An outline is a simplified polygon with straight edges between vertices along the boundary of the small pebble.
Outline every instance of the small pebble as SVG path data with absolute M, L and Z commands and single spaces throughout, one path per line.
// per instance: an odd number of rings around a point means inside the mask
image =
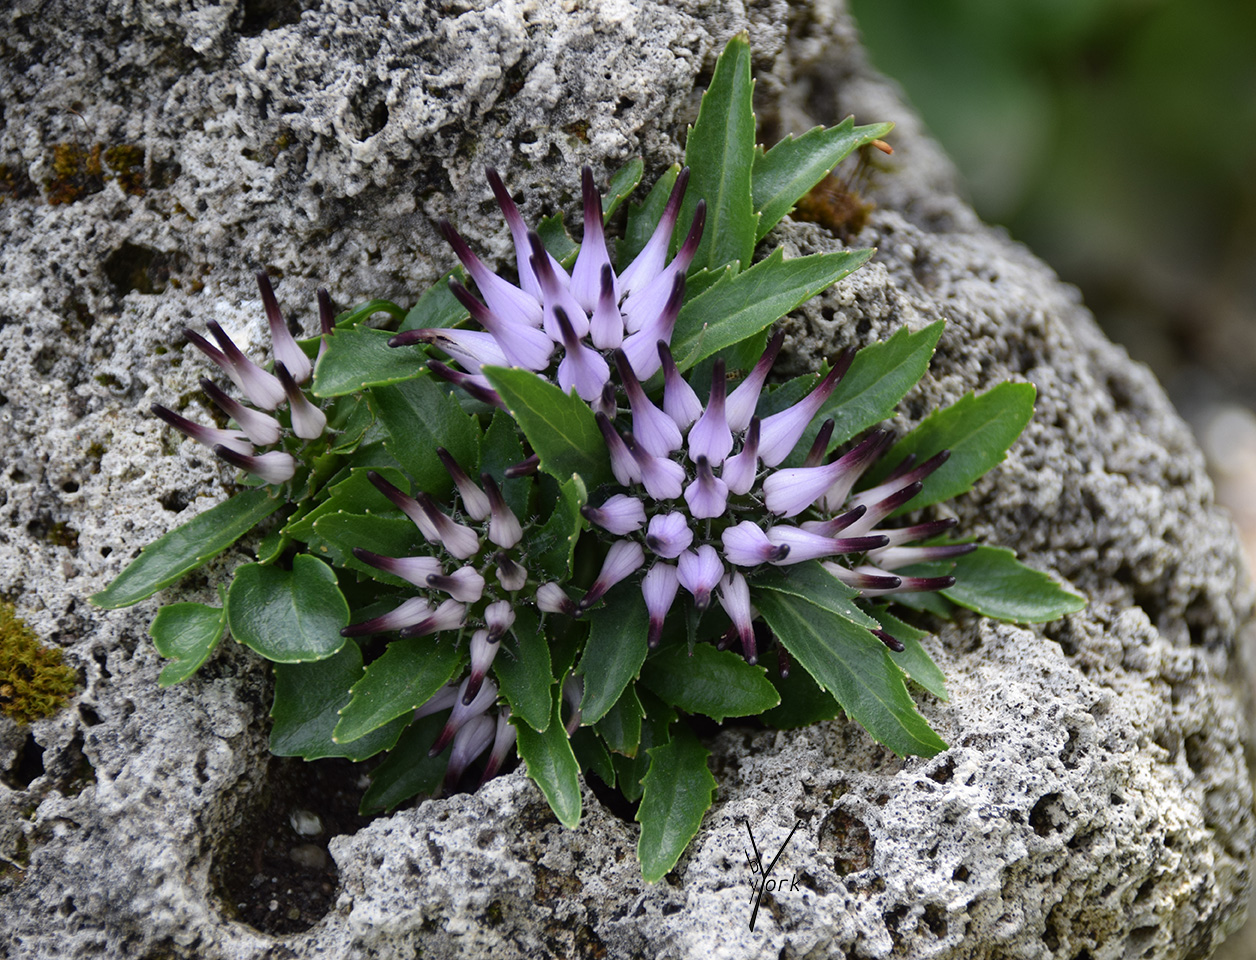
M 290 814 L 290 823 L 294 831 L 300 836 L 318 836 L 324 832 L 324 827 L 321 818 L 314 812 L 303 809 L 297 809 Z
M 293 848 L 289 854 L 291 860 L 300 866 L 313 870 L 324 870 L 328 865 L 328 855 L 324 848 L 316 844 L 302 844 Z

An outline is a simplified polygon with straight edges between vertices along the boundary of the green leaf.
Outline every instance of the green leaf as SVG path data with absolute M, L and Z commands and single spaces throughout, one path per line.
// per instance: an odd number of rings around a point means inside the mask
M 904 645 L 905 649 L 900 652 L 891 652 L 891 658 L 911 679 L 930 693 L 944 701 L 948 700 L 945 684 L 945 676 L 933 661 L 920 643 L 921 638 L 928 635 L 926 631 L 920 630 L 905 623 L 892 615 L 882 607 L 876 607 L 873 613 L 884 630 Z
M 393 746 L 406 726 L 406 718 L 401 718 L 357 741 L 345 743 L 333 740 L 332 733 L 339 711 L 349 699 L 351 686 L 362 676 L 362 655 L 357 643 L 349 642 L 334 656 L 313 663 L 275 664 L 275 699 L 271 711 L 273 722 L 270 738 L 270 751 L 279 756 L 300 756 L 307 760 L 335 757 L 361 761 Z
M 575 731 L 571 738 L 572 749 L 581 769 L 585 774 L 594 773 L 607 785 L 613 786 L 615 781 L 615 769 L 609 752 L 592 728 L 583 727 Z
M 579 250 L 579 246 L 575 243 L 568 233 L 561 212 L 542 219 L 537 228 L 537 233 L 548 252 L 565 267 L 570 268 Z
M 750 264 L 755 247 L 758 216 L 754 211 L 751 193 L 751 174 L 754 161 L 755 121 L 752 105 L 753 81 L 751 77 L 750 48 L 746 32 L 733 36 L 718 59 L 712 80 L 701 101 L 697 119 L 688 134 L 685 156 L 691 175 L 672 246 L 676 250 L 689 226 L 699 198 L 707 204 L 705 230 L 691 269 L 695 270 L 738 262 L 743 266 Z
M 510 706 L 513 715 L 539 733 L 545 732 L 550 722 L 553 680 L 551 659 L 546 635 L 540 628 L 536 613 L 527 607 L 517 607 L 515 622 L 510 632 L 511 639 L 502 639 L 504 646 L 494 659 L 492 668 L 502 695 Z
M 560 388 L 523 369 L 486 366 L 481 369 L 500 396 L 540 460 L 540 468 L 562 483 L 579 474 L 588 490 L 613 480 L 606 446 L 589 405 L 574 394 L 566 394 Z
M 449 761 L 450 751 L 443 751 L 435 757 L 429 757 L 429 750 L 447 720 L 447 715 L 443 712 L 419 719 L 407 728 L 385 759 L 370 773 L 371 783 L 361 799 L 359 813 L 365 816 L 389 811 L 417 794 L 433 794 L 441 784 Z
M 641 204 L 630 203 L 624 236 L 617 249 L 617 266 L 621 273 L 637 255 L 644 246 L 658 225 L 670 194 L 681 168 L 678 164 L 672 164 L 655 183 Z
M 296 515 L 285 525 L 282 532 L 287 537 L 309 544 L 315 538 L 314 525 L 321 517 L 340 511 L 357 514 L 376 513 L 392 514 L 397 512 L 392 504 L 368 479 L 369 467 L 355 467 L 349 469 L 344 479 L 329 485 L 325 493 L 326 499 L 308 512 Z M 408 481 L 402 471 L 394 467 L 381 466 L 374 469 L 395 486 L 404 487 Z
M 876 486 L 907 454 L 916 454 L 920 463 L 944 449 L 951 450 L 950 459 L 924 481 L 923 490 L 897 513 L 915 510 L 952 498 L 969 490 L 976 480 L 1005 459 L 1007 450 L 1031 421 L 1036 390 L 1032 384 L 1005 382 L 978 396 L 968 393 L 954 404 L 932 414 L 898 442 L 872 469 L 859 487 Z
M 584 690 L 581 706 L 582 724 L 593 724 L 605 717 L 640 671 L 648 651 L 647 638 L 649 619 L 639 585 L 634 583 L 612 590 L 603 606 L 594 611 L 590 617 L 590 630 L 578 671 L 584 677 Z
M 799 597 L 867 629 L 877 629 L 880 625 L 877 620 L 870 616 L 853 602 L 860 592 L 843 583 L 826 570 L 818 559 L 797 564 L 770 568 L 755 577 L 751 582 L 752 591 L 771 590 Z
M 893 594 L 892 600 L 896 605 L 931 614 L 945 621 L 953 621 L 954 605 L 938 593 L 929 591 L 905 592 Z M 950 564 L 947 564 L 942 573 L 949 573 Z
M 640 741 L 636 755 L 631 757 L 616 755 L 611 757 L 616 769 L 618 788 L 629 803 L 638 801 L 642 794 L 641 782 L 649 766 L 648 749 L 667 743 L 670 739 L 670 726 L 677 721 L 677 713 L 647 690 L 638 690 L 639 701 L 645 712 L 641 726 Z
M 780 696 L 780 705 L 759 716 L 763 723 L 778 729 L 795 729 L 836 718 L 842 715 L 842 708 L 833 695 L 820 687 L 806 670 L 795 663 L 787 677 L 770 677 Z
M 644 171 L 644 160 L 640 157 L 634 157 L 619 169 L 610 179 L 606 193 L 603 199 L 603 218 L 606 223 L 626 198 L 634 191 L 640 182 Z
M 564 581 L 570 578 L 574 551 L 580 534 L 584 527 L 584 520 L 580 510 L 588 501 L 587 489 L 579 474 L 575 474 L 561 484 L 559 498 L 549 519 L 529 545 L 529 556 L 535 556 L 540 567 L 549 578 Z
M 228 619 L 233 638 L 275 663 L 293 663 L 324 659 L 337 653 L 346 643 L 339 631 L 348 624 L 349 607 L 338 587 L 335 574 L 327 564 L 309 555 L 299 554 L 294 557 L 291 571 L 249 563 L 237 569 L 228 594 Z
M 452 277 L 465 285 L 468 278 L 462 267 L 458 266 L 443 276 L 423 294 L 406 315 L 398 330 L 404 332 L 415 329 L 444 328 L 454 326 L 469 316 L 467 310 L 453 295 L 449 286 L 449 281 Z
M 412 521 L 403 516 L 384 516 L 356 514 L 337 511 L 318 518 L 314 525 L 315 537 L 310 546 L 318 556 L 328 558 L 338 566 L 348 568 L 379 582 L 414 590 L 414 586 L 406 580 L 364 563 L 352 554 L 353 547 L 368 547 L 372 552 L 391 557 L 406 557 L 432 554 L 436 552 L 435 548 L 427 544 Z
M 641 740 L 642 720 L 644 711 L 636 693 L 635 685 L 629 684 L 615 703 L 595 725 L 596 730 L 611 750 L 628 757 L 636 757 Z
M 188 602 L 165 605 L 159 610 L 148 631 L 160 655 L 175 662 L 164 665 L 159 678 L 159 685 L 163 687 L 179 683 L 193 675 L 207 659 L 223 636 L 226 626 L 226 609 Z
M 670 742 L 649 749 L 650 766 L 643 780 L 643 796 L 635 818 L 641 825 L 638 853 L 644 879 L 651 883 L 658 881 L 673 867 L 700 827 L 703 818 L 712 803 L 717 785 L 707 766 L 708 752 L 688 729 L 682 725 Z
M 684 304 L 678 317 L 671 345 L 679 370 L 687 370 L 699 361 L 765 329 L 799 305 L 852 272 L 869 259 L 875 251 L 861 250 L 809 255 L 784 261 L 782 249 L 776 248 L 768 258 L 729 279 L 720 281 Z
M 312 392 L 318 397 L 327 398 L 356 393 L 369 387 L 396 383 L 415 378 L 426 370 L 423 353 L 410 348 L 394 348 L 387 346 L 394 333 L 363 327 L 339 330 L 328 341 L 328 347 L 315 366 Z
M 338 331 L 354 328 L 365 320 L 377 313 L 387 313 L 396 320 L 402 320 L 406 315 L 406 311 L 391 301 L 380 299 L 374 299 L 359 304 L 342 313 L 335 318 L 334 324 Z M 311 338 L 313 342 L 319 338 Z
M 139 556 L 105 589 L 91 596 L 91 603 L 105 609 L 116 609 L 132 605 L 144 599 L 215 557 L 266 517 L 285 505 L 286 499 L 272 495 L 265 487 L 241 493 L 202 513 L 143 548 Z
M 931 756 L 947 747 L 917 711 L 907 691 L 902 672 L 896 667 L 883 643 L 865 629 L 802 598 L 773 591 L 762 591 L 756 598 L 757 606 L 776 636 L 799 665 L 806 669 L 821 687 L 832 693 L 850 717 L 862 725 L 873 737 L 900 755 Z
M 529 516 L 528 501 L 532 483 L 531 477 L 504 478 L 506 469 L 523 461 L 525 457 L 517 426 L 505 411 L 496 409 L 481 442 L 480 472 L 490 474 L 498 484 L 504 499 L 519 519 L 524 520 Z
M 573 828 L 579 823 L 582 802 L 579 777 L 579 768 L 561 717 L 561 683 L 555 686 L 551 707 L 551 717 L 545 732 L 538 732 L 528 724 L 512 716 L 511 722 L 517 727 L 517 751 L 527 765 L 527 773 L 539 786 L 556 816 L 566 827 Z
M 368 395 L 372 408 L 389 437 L 385 444 L 386 449 L 414 479 L 418 489 L 441 498 L 447 497 L 453 489 L 452 480 L 436 455 L 436 447 L 443 447 L 462 465 L 478 463 L 480 431 L 476 419 L 464 411 L 448 389 L 438 385 L 427 375 L 405 382 L 371 389 Z
M 899 402 L 925 373 L 945 324 L 938 321 L 914 333 L 903 327 L 887 340 L 869 345 L 856 354 L 850 368 L 810 424 L 787 462 L 787 467 L 800 465 L 824 421 L 831 417 L 836 421 L 828 448 L 830 452 L 860 432 L 893 416 Z
M 1018 561 L 1013 550 L 980 544 L 974 552 L 955 558 L 952 573 L 957 579 L 956 585 L 941 592 L 952 602 L 986 616 L 1018 623 L 1039 623 L 1052 621 L 1085 608 L 1087 600 L 1061 585 L 1047 574 L 1028 567 Z
M 830 128 L 816 127 L 799 137 L 787 136 L 766 152 L 756 151 L 752 176 L 753 206 L 760 216 L 755 240 L 760 240 L 786 215 L 793 209 L 795 203 L 818 183 L 839 163 L 854 150 L 886 135 L 893 127 L 893 123 L 881 123 L 855 127 L 853 117 L 848 117 L 837 126 Z
M 766 677 L 764 666 L 748 664 L 741 656 L 729 650 L 722 651 L 709 644 L 699 643 L 694 647 L 691 655 L 686 644 L 668 645 L 654 652 L 641 669 L 641 682 L 665 702 L 690 713 L 700 713 L 720 722 L 727 716 L 754 716 L 777 705 L 780 697 Z
M 441 642 L 430 636 L 392 640 L 381 655 L 367 666 L 364 674 L 352 685 L 351 698 L 341 709 L 332 736 L 338 742 L 351 742 L 368 734 L 398 717 L 407 715 L 427 701 L 452 679 L 463 662 L 455 644 L 449 641 Z

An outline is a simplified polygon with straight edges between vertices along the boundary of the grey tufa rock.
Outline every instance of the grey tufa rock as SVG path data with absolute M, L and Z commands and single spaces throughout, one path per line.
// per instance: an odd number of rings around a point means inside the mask
M 94 7 L 16 0 L 0 38 L 0 225 L 0 593 L 79 670 L 83 689 L 72 707 L 26 731 L 0 719 L 0 953 L 13 958 L 614 957 L 1199 957 L 1242 920 L 1254 834 L 1237 642 L 1253 604 L 1229 522 L 1217 511 L 1192 439 L 1149 374 L 1103 338 L 1071 288 L 956 199 L 953 170 L 890 85 L 871 71 L 841 4 L 556 2 L 419 4 L 410 0 L 115 0 Z M 146 414 L 150 402 L 191 405 L 205 366 L 179 333 L 215 318 L 253 345 L 266 340 L 251 271 L 262 264 L 283 275 L 279 298 L 305 331 L 315 330 L 314 286 L 325 283 L 342 305 L 379 295 L 407 303 L 453 262 L 434 225 L 446 214 L 490 260 L 506 260 L 508 236 L 488 202 L 483 166 L 501 167 L 529 216 L 578 209 L 578 165 L 590 161 L 602 175 L 640 153 L 650 180 L 680 155 L 679 140 L 723 41 L 748 27 L 755 49 L 761 131 L 767 138 L 846 116 L 897 121 L 893 158 L 876 158 L 865 193 L 877 203 L 865 227 L 844 240 L 819 224 L 785 222 L 772 238 L 793 254 L 875 244 L 876 260 L 788 320 L 792 365 L 943 317 L 950 321 L 929 377 L 904 402 L 900 428 L 942 403 L 1013 377 L 1038 385 L 1038 415 L 1005 464 L 954 506 L 967 531 L 1016 548 L 1028 562 L 1066 577 L 1092 599 L 1086 612 L 1042 629 L 1019 629 L 961 615 L 928 646 L 951 680 L 949 704 L 921 696 L 923 712 L 953 747 L 934 759 L 896 759 L 845 722 L 785 734 L 730 727 L 708 741 L 721 790 L 703 829 L 672 875 L 648 887 L 633 858 L 637 831 L 588 794 L 582 826 L 565 831 L 521 774 L 364 824 L 314 801 L 359 787 L 349 767 L 267 760 L 268 673 L 252 654 L 227 643 L 193 681 L 163 691 L 146 628 L 158 602 L 105 614 L 87 603 L 145 543 L 218 501 L 229 472 Z M 751 884 L 744 819 L 769 852 L 802 820 L 776 871 L 789 885 L 767 895 L 754 932 L 748 929 Z M 159 598 L 206 599 L 248 552 L 243 546 Z M 289 821 L 312 810 L 323 824 L 338 875 Z M 274 883 L 271 852 L 297 870 Z

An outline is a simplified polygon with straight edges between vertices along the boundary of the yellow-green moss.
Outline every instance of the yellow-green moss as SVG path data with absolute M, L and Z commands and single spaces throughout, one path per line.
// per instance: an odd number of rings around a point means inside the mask
M 18 617 L 12 604 L 0 600 L 0 712 L 20 723 L 27 724 L 56 712 L 74 691 L 76 683 L 75 672 L 62 663 L 62 650 L 44 646 L 25 622 Z

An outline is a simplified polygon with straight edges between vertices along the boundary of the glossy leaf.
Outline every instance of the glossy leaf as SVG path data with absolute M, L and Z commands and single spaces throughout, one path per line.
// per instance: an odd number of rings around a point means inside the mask
M 428 756 L 430 748 L 446 722 L 448 714 L 443 711 L 417 720 L 407 728 L 383 761 L 370 772 L 371 783 L 361 799 L 359 813 L 364 816 L 390 811 L 416 794 L 433 794 L 442 783 L 451 752 L 447 749 L 435 757 Z
M 354 514 L 379 513 L 391 514 L 397 512 L 392 504 L 370 481 L 368 475 L 369 468 L 355 466 L 348 471 L 344 478 L 328 485 L 323 502 L 308 511 L 294 515 L 284 527 L 283 532 L 287 537 L 308 543 L 315 537 L 314 524 L 323 516 L 341 511 Z M 408 482 L 404 473 L 395 467 L 375 467 L 376 471 L 396 486 L 405 489 Z
M 734 276 L 719 282 L 684 304 L 678 317 L 671 346 L 678 367 L 684 372 L 704 358 L 762 331 L 798 306 L 855 270 L 874 254 L 872 250 L 843 251 L 799 257 L 786 261 L 778 247 L 768 258 Z
M 604 222 L 608 221 L 618 208 L 640 183 L 644 170 L 644 160 L 638 156 L 631 159 L 611 176 L 603 202 L 603 216 Z
M 371 406 L 389 438 L 385 443 L 386 449 L 414 479 L 418 489 L 441 498 L 447 497 L 453 490 L 452 480 L 436 455 L 436 447 L 444 447 L 461 465 L 478 463 L 480 431 L 475 418 L 465 412 L 447 388 L 434 382 L 428 375 L 401 383 L 371 389 L 368 395 Z
M 828 447 L 830 452 L 862 431 L 894 416 L 898 403 L 925 374 L 944 326 L 944 321 L 938 321 L 918 331 L 911 332 L 903 326 L 887 340 L 864 347 L 855 356 L 850 368 L 810 424 L 787 462 L 788 467 L 800 465 L 824 421 L 833 417 L 835 424 Z
M 565 581 L 570 578 L 575 547 L 585 522 L 580 510 L 587 502 L 588 496 L 585 485 L 579 474 L 575 474 L 560 485 L 560 496 L 549 519 L 541 530 L 537 531 L 529 546 L 529 554 L 536 557 L 539 566 L 548 578 Z
M 770 568 L 755 576 L 752 582 L 752 590 L 771 590 L 800 597 L 809 601 L 860 626 L 870 629 L 877 629 L 879 623 L 853 602 L 859 592 L 843 583 L 826 570 L 818 559 L 788 566 Z
M 765 153 L 757 148 L 753 167 L 752 182 L 753 205 L 760 217 L 755 240 L 760 240 L 794 207 L 795 203 L 825 177 L 831 170 L 854 150 L 886 135 L 893 127 L 893 123 L 880 123 L 855 127 L 853 117 L 848 117 L 837 126 L 830 128 L 816 127 L 796 138 L 789 134 Z
M 354 547 L 362 547 L 384 556 L 401 557 L 432 555 L 437 554 L 437 548 L 426 543 L 414 523 L 404 516 L 386 516 L 355 514 L 337 511 L 319 517 L 313 526 L 315 536 L 310 545 L 313 552 L 339 566 L 349 568 L 374 580 L 413 590 L 413 586 L 408 581 L 360 561 L 352 553 Z
M 706 201 L 706 220 L 702 240 L 691 267 L 692 271 L 739 262 L 743 268 L 750 264 L 755 245 L 758 216 L 754 211 L 751 193 L 751 177 L 754 160 L 755 119 L 752 106 L 753 83 L 750 66 L 750 49 L 747 35 L 743 32 L 729 41 L 717 61 L 712 81 L 702 98 L 697 119 L 688 134 L 685 157 L 692 174 L 671 248 L 676 249 L 687 231 L 699 198 Z
M 527 370 L 486 366 L 483 371 L 499 394 L 540 460 L 540 468 L 562 483 L 578 473 L 589 490 L 613 479 L 606 447 L 589 405 L 574 394 L 568 394 Z
M 605 717 L 640 671 L 648 651 L 647 638 L 649 619 L 639 585 L 634 583 L 618 587 L 610 593 L 605 603 L 590 615 L 590 629 L 578 670 L 584 679 L 584 692 L 581 704 L 582 724 L 593 724 Z
M 1052 621 L 1085 608 L 1087 600 L 1058 583 L 1049 575 L 1026 566 L 1017 560 L 1015 552 L 1009 549 L 980 544 L 974 552 L 955 558 L 952 573 L 957 579 L 955 586 L 941 592 L 952 602 L 986 616 L 1018 623 L 1039 623 Z
M 148 631 L 159 654 L 173 662 L 163 666 L 158 684 L 163 687 L 181 682 L 194 674 L 207 659 L 223 636 L 226 628 L 226 608 L 188 602 L 165 605 L 160 608 Z
M 641 782 L 649 767 L 648 749 L 667 743 L 670 739 L 670 728 L 677 720 L 676 712 L 648 691 L 638 690 L 639 699 L 644 712 L 641 727 L 640 741 L 636 755 L 631 757 L 616 754 L 611 757 L 616 770 L 618 788 L 629 803 L 638 801 L 642 794 Z
M 215 557 L 264 519 L 286 504 L 282 497 L 272 497 L 268 489 L 260 488 L 243 492 L 204 512 L 150 544 L 103 590 L 91 596 L 90 602 L 105 609 L 116 609 L 132 605 L 144 599 Z
M 670 742 L 649 749 L 649 768 L 643 780 L 643 796 L 635 818 L 641 825 L 638 852 L 643 878 L 650 883 L 660 880 L 675 864 L 697 832 L 706 813 L 712 803 L 717 785 L 707 766 L 708 752 L 686 727 L 680 726 Z
M 800 597 L 773 591 L 761 591 L 755 599 L 759 610 L 797 665 L 807 670 L 822 688 L 831 692 L 849 716 L 865 728 L 870 735 L 900 755 L 932 756 L 947 746 L 919 715 L 908 693 L 901 673 L 883 644 L 867 630 Z
M 567 231 L 562 213 L 559 213 L 542 219 L 537 226 L 537 233 L 548 252 L 565 267 L 570 268 L 578 254 L 579 248 Z
M 674 163 L 658 179 L 641 204 L 630 203 L 624 235 L 617 248 L 617 264 L 621 274 L 645 245 L 656 228 L 681 167 Z
M 762 722 L 777 729 L 796 729 L 820 722 L 834 719 L 842 715 L 843 710 L 832 694 L 820 687 L 806 670 L 798 664 L 794 664 L 787 677 L 782 678 L 775 670 L 769 670 L 769 677 L 780 696 L 780 704 L 760 716 Z
M 454 326 L 469 317 L 467 310 L 453 295 L 448 282 L 452 278 L 465 285 L 469 279 L 462 267 L 458 266 L 444 275 L 424 293 L 406 315 L 397 331 L 404 332 L 414 329 L 443 328 Z
M 596 774 L 606 785 L 613 786 L 615 782 L 615 771 L 610 754 L 604 744 L 591 727 L 581 727 L 570 737 L 573 752 L 581 769 L 587 777 L 589 773 Z
M 335 319 L 334 324 L 338 331 L 353 328 L 377 313 L 387 313 L 395 320 L 402 320 L 406 315 L 406 311 L 395 303 L 384 299 L 374 299 L 356 305 L 340 314 Z M 316 343 L 319 338 L 310 338 L 310 342 Z
M 307 760 L 336 757 L 360 761 L 392 746 L 405 728 L 407 718 L 401 718 L 361 739 L 351 742 L 336 742 L 332 736 L 339 710 L 349 699 L 349 690 L 362 674 L 362 655 L 356 643 L 348 642 L 336 655 L 314 663 L 276 664 L 274 701 L 271 711 L 273 722 L 270 738 L 270 751 L 279 756 L 300 756 Z
M 636 694 L 635 685 L 630 684 L 601 719 L 596 722 L 595 728 L 609 748 L 613 751 L 628 757 L 636 757 L 641 739 L 642 719 L 645 712 Z
M 363 327 L 355 327 L 339 331 L 329 339 L 327 349 L 315 365 L 312 391 L 316 397 L 328 398 L 360 392 L 368 387 L 401 382 L 419 376 L 425 369 L 423 352 L 412 347 L 394 348 L 387 346 L 394 333 Z
M 561 685 L 556 685 L 551 705 L 551 717 L 545 732 L 538 732 L 529 725 L 513 717 L 511 721 L 517 728 L 517 751 L 527 765 L 527 773 L 539 786 L 556 816 L 566 827 L 573 828 L 579 823 L 582 803 L 578 765 L 561 718 Z
M 381 655 L 370 663 L 361 677 L 352 686 L 351 697 L 341 710 L 332 737 L 338 742 L 352 742 L 397 718 L 407 715 L 427 701 L 452 679 L 464 661 L 452 639 L 425 636 L 392 640 Z
M 291 571 L 249 563 L 237 569 L 228 594 L 228 620 L 233 638 L 275 663 L 294 663 L 319 660 L 332 656 L 346 644 L 339 631 L 348 624 L 349 607 L 338 587 L 335 574 L 327 564 L 309 555 L 299 554 L 294 557 Z
M 1004 460 L 1006 453 L 1032 418 L 1035 393 L 1033 384 L 1005 382 L 980 395 L 967 394 L 954 404 L 933 413 L 891 448 L 869 472 L 861 487 L 875 485 L 909 453 L 916 454 L 920 463 L 944 449 L 951 450 L 950 459 L 924 481 L 923 490 L 898 513 L 914 510 L 952 498 L 969 490 L 975 481 Z
M 535 611 L 525 607 L 517 607 L 515 622 L 508 636 L 501 641 L 505 645 L 494 658 L 492 670 L 497 679 L 501 694 L 509 705 L 514 716 L 538 732 L 545 732 L 551 720 L 552 688 L 554 683 L 549 646 L 545 632 L 541 630 Z
M 641 682 L 665 702 L 686 712 L 707 715 L 718 722 L 729 716 L 754 716 L 777 705 L 780 696 L 766 677 L 763 665 L 749 665 L 743 657 L 729 650 L 721 651 L 709 644 L 699 643 L 694 647 L 691 655 L 686 644 L 669 645 L 654 652 L 641 668 Z
M 928 635 L 926 631 L 920 630 L 907 624 L 895 617 L 882 607 L 877 607 L 872 611 L 884 630 L 904 645 L 905 649 L 900 652 L 891 652 L 891 658 L 911 679 L 930 693 L 944 701 L 948 699 L 945 684 L 945 676 L 933 661 L 920 643 L 921 638 Z

